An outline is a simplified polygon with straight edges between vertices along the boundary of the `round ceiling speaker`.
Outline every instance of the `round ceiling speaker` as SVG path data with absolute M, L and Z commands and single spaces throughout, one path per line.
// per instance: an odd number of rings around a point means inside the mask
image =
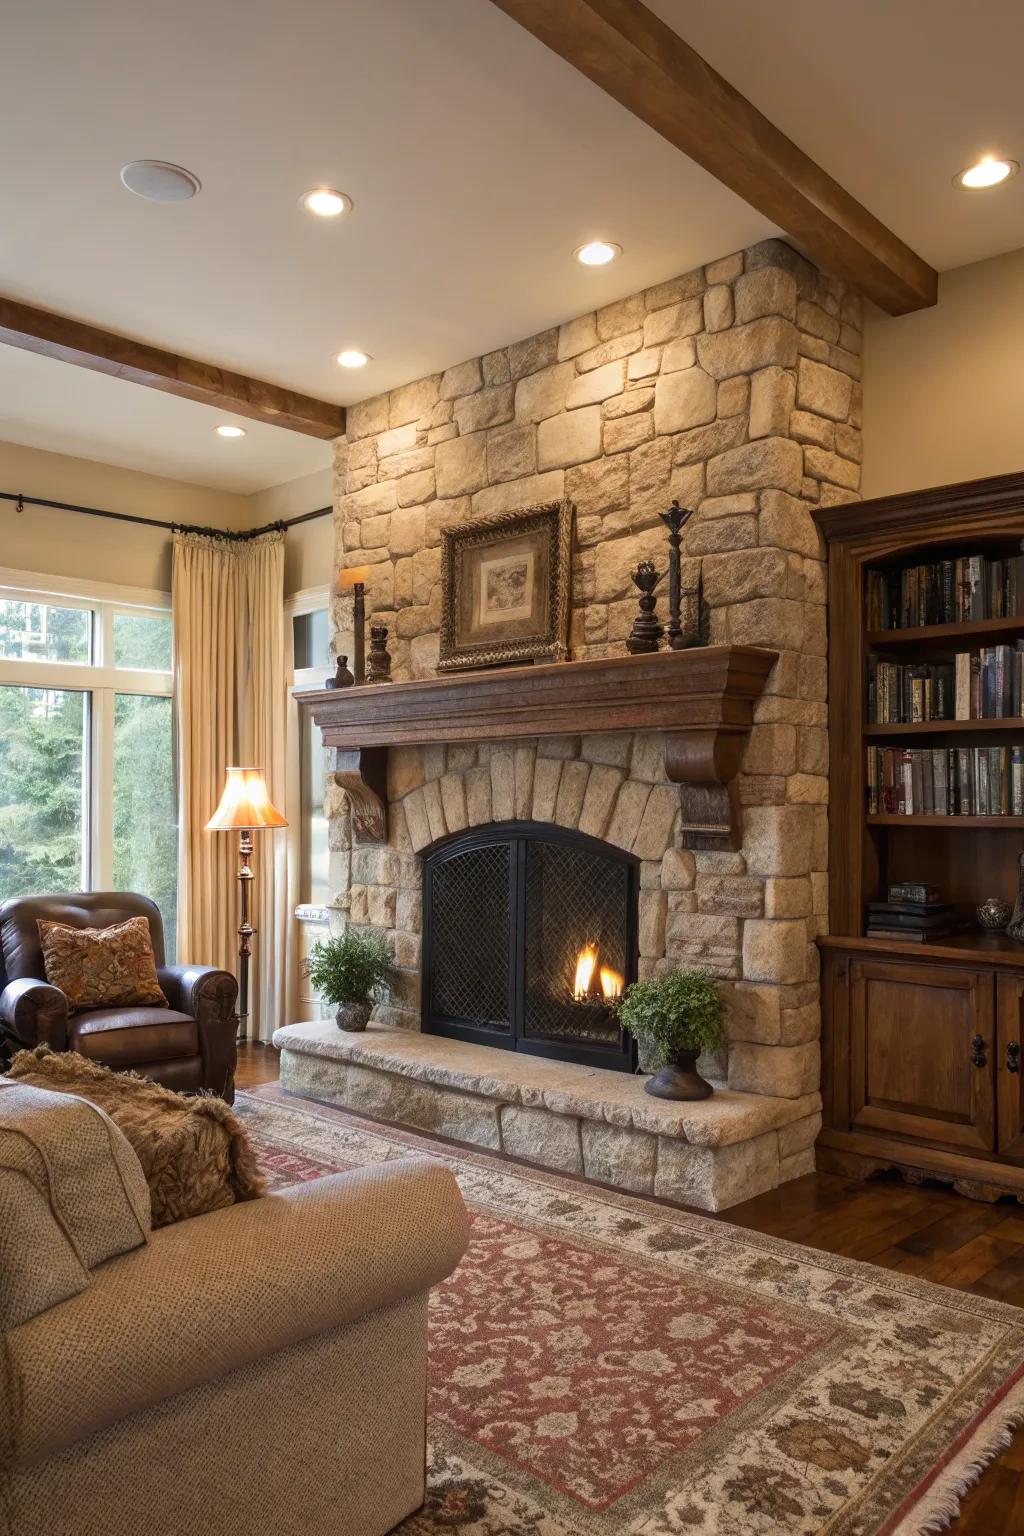
M 120 172 L 120 179 L 125 187 L 134 194 L 151 201 L 162 203 L 180 202 L 191 198 L 202 188 L 199 179 L 187 169 L 170 163 L 154 160 L 135 160 L 124 165 Z

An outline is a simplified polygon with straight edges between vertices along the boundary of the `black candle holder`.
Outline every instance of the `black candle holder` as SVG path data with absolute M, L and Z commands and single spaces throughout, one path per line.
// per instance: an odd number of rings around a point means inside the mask
M 667 628 L 668 643 L 671 649 L 682 649 L 693 643 L 693 637 L 681 624 L 681 543 L 682 531 L 693 513 L 692 509 L 684 509 L 680 507 L 677 499 L 673 499 L 671 508 L 658 515 L 669 531 L 669 622 Z
M 641 561 L 630 578 L 641 593 L 638 601 L 639 613 L 626 640 L 627 651 L 631 654 L 647 654 L 657 652 L 664 629 L 655 614 L 657 600 L 654 590 L 665 573 L 659 573 L 651 561 Z
M 353 674 L 348 668 L 347 663 L 348 659 L 347 655 L 337 655 L 335 675 L 325 680 L 325 688 L 329 689 L 344 688 L 353 686 L 355 681 Z
M 371 623 L 369 627 L 370 643 L 366 669 L 368 683 L 391 683 L 391 656 L 385 646 L 389 631 L 387 626 L 377 623 Z

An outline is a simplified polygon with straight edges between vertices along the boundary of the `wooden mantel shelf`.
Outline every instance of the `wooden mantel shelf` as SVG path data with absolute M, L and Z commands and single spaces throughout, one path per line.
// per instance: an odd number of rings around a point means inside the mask
M 753 720 L 753 709 L 778 654 L 773 650 L 742 646 L 717 646 L 591 661 L 470 672 L 433 679 L 302 693 L 299 697 L 322 730 L 325 745 L 336 750 L 335 779 L 352 799 L 354 831 L 361 842 L 386 839 L 387 749 L 394 746 L 504 740 L 553 735 L 650 730 L 664 731 L 666 774 L 671 781 L 691 787 L 683 805 L 686 837 L 690 847 L 734 846 L 739 833 L 734 781 Z

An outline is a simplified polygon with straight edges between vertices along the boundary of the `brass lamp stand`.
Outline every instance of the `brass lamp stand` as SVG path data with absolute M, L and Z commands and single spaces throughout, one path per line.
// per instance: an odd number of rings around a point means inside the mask
M 271 803 L 262 772 L 256 768 L 228 767 L 225 786 L 217 809 L 207 824 L 207 830 L 237 830 L 239 834 L 239 851 L 240 865 L 238 875 L 240 896 L 239 955 L 238 1043 L 245 1043 L 248 1037 L 249 995 L 249 970 L 252 941 L 256 932 L 251 923 L 251 888 L 254 877 L 251 861 L 254 850 L 253 830 L 282 828 L 289 824 Z

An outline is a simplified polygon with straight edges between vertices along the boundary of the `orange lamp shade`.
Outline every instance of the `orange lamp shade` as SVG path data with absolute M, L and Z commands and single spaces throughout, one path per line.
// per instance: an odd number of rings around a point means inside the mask
M 206 825 L 207 830 L 267 829 L 288 826 L 286 818 L 278 812 L 271 802 L 261 769 L 246 767 L 228 767 L 226 783 L 218 807 Z
M 370 574 L 371 566 L 345 568 L 340 571 L 337 580 L 337 588 L 339 592 L 353 587 L 358 584 L 365 584 Z

